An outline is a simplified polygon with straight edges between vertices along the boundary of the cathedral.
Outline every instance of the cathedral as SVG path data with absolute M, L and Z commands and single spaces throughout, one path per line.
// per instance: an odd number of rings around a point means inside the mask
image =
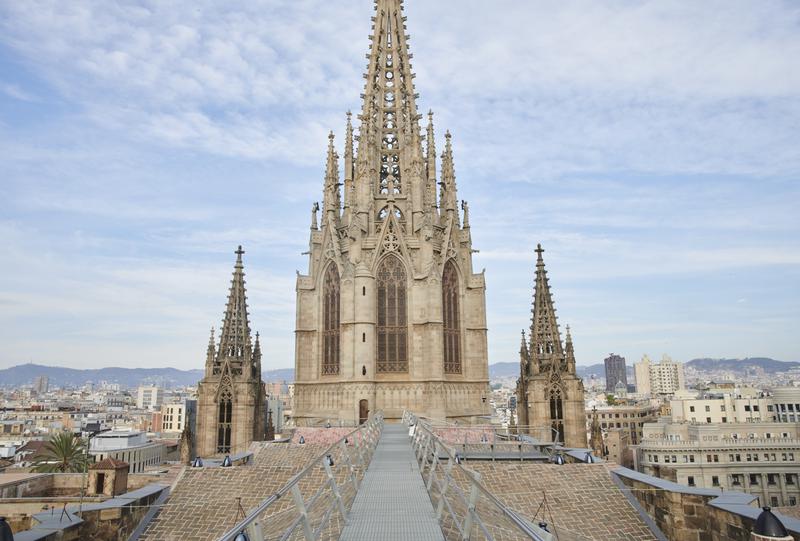
M 586 419 L 584 407 L 584 390 L 582 380 L 576 374 L 574 351 L 570 331 L 567 326 L 566 343 L 562 344 L 543 256 L 544 250 L 538 244 L 535 280 L 535 289 L 529 342 L 526 342 L 524 330 L 520 352 L 520 377 L 517 382 L 517 407 L 520 429 L 555 442 L 559 442 L 568 447 L 585 448 L 587 443 L 586 432 Z
M 432 113 L 428 113 L 426 129 L 423 134 L 417 107 L 402 1 L 377 0 L 362 108 L 356 137 L 351 116 L 347 114 L 342 178 L 333 133 L 328 146 L 322 202 L 312 205 L 308 274 L 298 274 L 297 283 L 294 418 L 298 424 L 312 424 L 327 419 L 362 423 L 372 411 L 382 410 L 388 419 L 400 417 L 405 408 L 432 417 L 471 421 L 488 413 L 489 388 L 484 273 L 474 273 L 468 204 L 458 200 L 451 135 L 446 133 L 440 162 L 437 157 Z
M 265 440 L 266 397 L 265 386 L 261 378 L 261 349 L 258 333 L 253 344 L 249 326 L 242 256 L 245 252 L 239 246 L 218 346 L 215 344 L 213 328 L 209 342 L 205 366 L 205 375 L 199 384 L 196 445 L 197 455 L 203 457 L 244 452 L 251 442 Z

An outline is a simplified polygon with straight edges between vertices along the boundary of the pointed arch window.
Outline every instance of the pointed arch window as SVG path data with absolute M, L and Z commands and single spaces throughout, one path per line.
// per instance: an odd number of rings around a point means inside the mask
M 394 256 L 388 256 L 381 262 L 377 274 L 377 372 L 382 373 L 408 372 L 407 343 L 407 317 L 406 294 L 407 280 L 405 268 L 400 260 Z
M 448 260 L 445 266 L 442 280 L 444 352 L 444 373 L 457 374 L 462 372 L 460 345 L 459 289 L 459 280 L 457 271 L 452 260 Z
M 553 437 L 553 441 L 559 443 L 564 443 L 564 428 L 563 401 L 562 390 L 557 386 L 553 386 L 550 391 L 549 396 L 550 409 L 551 429 Z
M 232 411 L 232 394 L 230 389 L 225 389 L 220 394 L 218 408 L 217 452 L 218 453 L 231 453 Z
M 322 375 L 334 375 L 339 374 L 340 366 L 340 279 L 336 265 L 331 262 L 325 274 L 323 288 L 323 346 Z

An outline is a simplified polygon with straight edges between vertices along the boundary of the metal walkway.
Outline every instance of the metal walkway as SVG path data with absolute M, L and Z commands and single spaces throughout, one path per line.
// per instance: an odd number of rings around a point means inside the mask
M 444 541 L 443 535 L 421 475 L 408 436 L 408 430 L 403 424 L 393 425 L 386 424 L 384 428 L 373 457 L 363 479 L 344 528 L 340 537 L 341 541 L 390 541 L 421 540 Z

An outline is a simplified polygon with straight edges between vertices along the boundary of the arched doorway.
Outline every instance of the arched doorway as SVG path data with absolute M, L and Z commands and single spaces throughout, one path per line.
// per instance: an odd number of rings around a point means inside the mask
M 362 398 L 359 402 L 359 424 L 364 424 L 368 419 L 369 413 L 368 404 L 368 400 Z

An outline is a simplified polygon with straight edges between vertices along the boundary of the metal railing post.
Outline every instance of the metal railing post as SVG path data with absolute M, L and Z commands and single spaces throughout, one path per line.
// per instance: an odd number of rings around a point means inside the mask
M 249 539 L 256 541 L 264 541 L 264 537 L 262 529 L 259 521 L 255 521 L 248 526 L 245 531 L 248 535 Z
M 356 434 L 354 437 L 354 446 L 356 453 L 357 464 L 360 468 L 364 463 L 364 458 L 362 452 L 362 446 L 360 434 Z
M 447 491 L 449 487 L 450 480 L 450 476 L 454 463 L 452 457 L 448 457 L 448 461 L 444 473 L 444 482 L 442 487 L 440 487 L 440 498 L 437 507 L 437 520 L 441 521 L 442 516 L 445 504 L 445 500 Z
M 355 469 L 353 464 L 350 458 L 347 446 L 348 445 L 344 443 L 344 439 L 340 441 L 340 446 L 344 455 L 349 471 L 349 476 L 355 490 L 358 491 L 358 482 L 355 473 Z
M 343 520 L 347 521 L 347 514 L 332 471 L 330 464 L 327 459 L 323 459 L 323 464 L 327 475 L 329 480 L 329 484 L 331 488 L 332 493 L 336 501 L 341 515 Z
M 431 466 L 429 470 L 429 478 L 427 484 L 427 489 L 429 493 L 433 483 L 436 468 L 439 463 L 437 448 L 436 442 L 434 442 L 433 449 L 433 458 Z
M 462 534 L 462 540 L 467 541 L 470 539 L 472 527 L 476 511 L 475 512 L 478 496 L 479 498 L 479 486 L 480 474 L 474 472 L 474 477 L 471 477 L 471 488 L 468 506 L 468 512 L 464 524 Z
M 298 484 L 292 485 L 291 491 L 294 502 L 301 516 L 301 522 L 303 526 L 304 534 L 307 541 L 315 541 L 314 533 L 308 518 L 306 506 L 299 488 Z
M 422 452 L 418 457 L 417 455 L 417 461 L 420 462 L 421 470 L 422 471 L 424 471 L 424 463 L 421 461 L 426 458 L 429 445 L 431 441 L 431 437 L 432 436 L 428 435 L 425 442 L 425 445 Z

